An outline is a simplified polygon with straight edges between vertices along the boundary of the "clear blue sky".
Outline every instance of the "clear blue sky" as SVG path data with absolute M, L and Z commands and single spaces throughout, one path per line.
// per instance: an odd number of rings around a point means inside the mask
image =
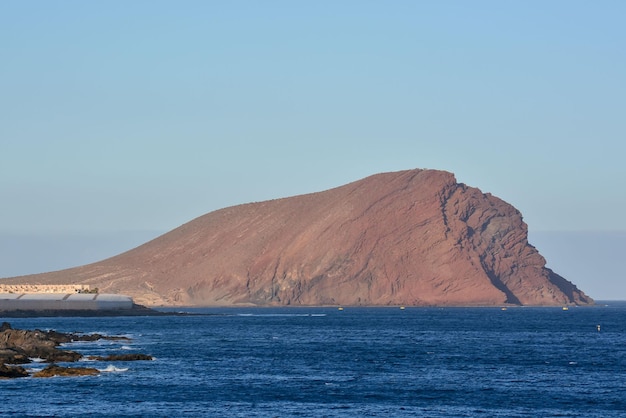
M 626 1 L 366 1 L 81 1 L 3 0 L 0 7 L 0 233 L 96 233 L 139 230 L 166 231 L 207 212 L 230 205 L 323 190 L 379 172 L 416 168 L 436 168 L 454 172 L 458 180 L 507 200 L 522 212 L 531 231 L 626 231 L 626 185 Z

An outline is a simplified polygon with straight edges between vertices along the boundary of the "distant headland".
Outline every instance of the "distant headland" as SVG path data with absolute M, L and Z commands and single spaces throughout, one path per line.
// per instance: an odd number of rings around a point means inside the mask
M 594 302 L 573 284 L 546 267 L 546 261 L 528 241 L 527 228 L 519 211 L 500 199 L 457 181 L 451 172 L 415 169 L 406 171 L 379 174 L 323 192 L 230 207 L 209 213 L 130 251 L 97 263 L 65 270 L 1 280 L 4 285 L 56 285 L 66 283 L 97 288 L 109 294 L 123 294 L 146 306 L 220 306 L 243 305 L 267 306 L 300 305 L 422 306 L 585 305 Z

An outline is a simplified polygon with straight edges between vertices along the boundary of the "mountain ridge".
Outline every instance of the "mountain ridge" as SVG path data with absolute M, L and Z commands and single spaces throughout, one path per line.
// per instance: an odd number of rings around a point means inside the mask
M 545 260 L 527 240 L 527 227 L 517 209 L 498 198 L 457 181 L 453 174 L 445 171 L 416 169 L 375 175 L 324 191 L 228 207 L 205 214 L 132 250 L 96 263 L 55 272 L 12 278 L 6 282 L 55 283 L 84 283 L 110 293 L 126 293 L 143 305 L 181 305 L 202 306 L 225 305 L 407 305 L 411 306 L 452 305 L 542 305 L 589 304 L 594 302 L 571 283 L 545 267 Z

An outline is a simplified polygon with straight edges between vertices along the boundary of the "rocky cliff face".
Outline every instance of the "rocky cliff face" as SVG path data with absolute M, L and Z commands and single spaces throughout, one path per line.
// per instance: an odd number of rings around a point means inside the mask
M 545 260 L 527 240 L 527 227 L 517 209 L 498 198 L 457 182 L 451 173 L 431 170 L 413 170 L 377 175 L 323 192 L 226 208 L 202 216 L 140 247 L 102 262 L 63 271 L 16 278 L 6 282 L 37 283 L 84 283 L 108 293 L 125 293 L 145 305 L 222 305 L 241 304 L 274 305 L 491 305 L 511 304 L 534 305 L 588 304 L 594 302 L 572 284 L 545 267 Z

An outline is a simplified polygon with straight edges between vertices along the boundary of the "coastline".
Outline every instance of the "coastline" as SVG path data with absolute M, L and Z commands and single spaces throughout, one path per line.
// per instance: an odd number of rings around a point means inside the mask
M 135 316 L 165 316 L 188 315 L 195 315 L 190 313 L 172 312 L 164 312 L 155 310 L 141 305 L 133 304 L 132 309 L 104 310 L 94 310 L 78 309 L 74 310 L 62 309 L 30 310 L 6 310 L 0 311 L 0 318 L 25 318 L 48 317 L 112 317 Z

